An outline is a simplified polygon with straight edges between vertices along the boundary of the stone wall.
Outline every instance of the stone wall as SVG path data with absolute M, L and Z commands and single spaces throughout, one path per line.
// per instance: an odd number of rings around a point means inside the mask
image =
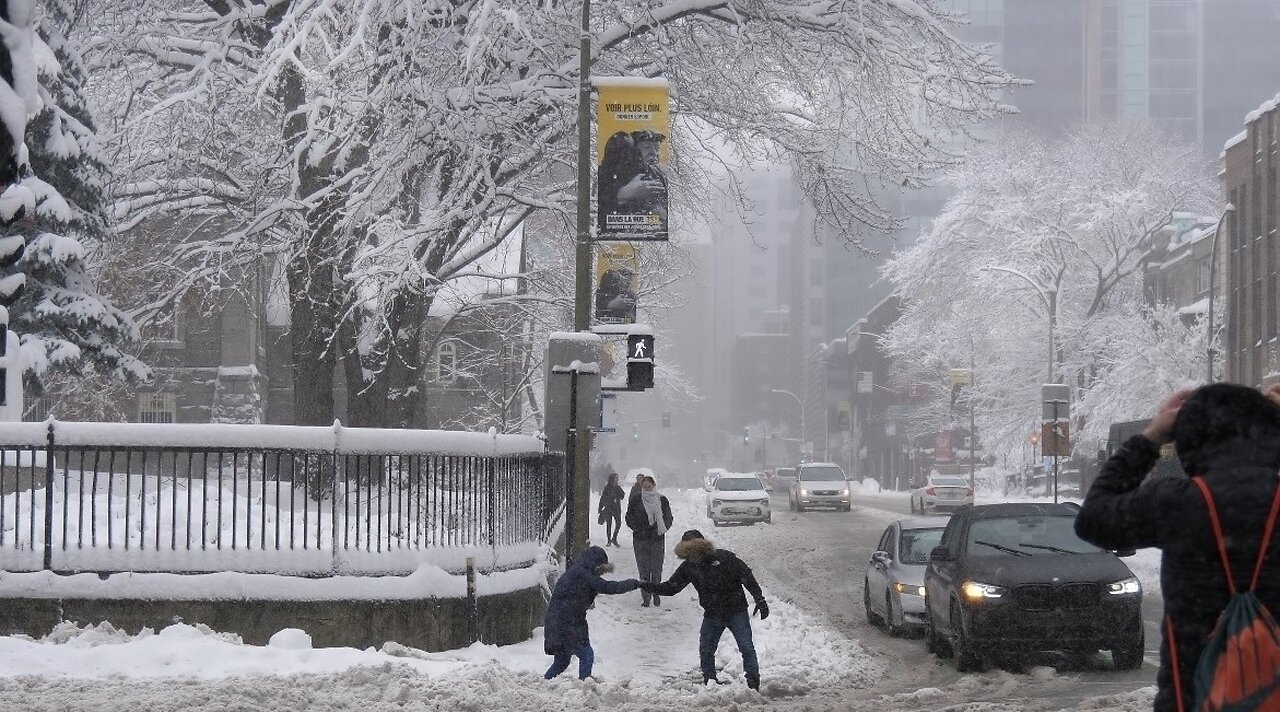
M 464 598 L 372 601 L 161 601 L 94 599 L 26 599 L 6 599 L 0 607 L 0 635 L 23 633 L 37 638 L 46 635 L 62 620 L 85 625 L 106 622 L 133 635 L 145 628 L 160 629 L 176 622 L 191 624 L 202 623 L 217 631 L 237 633 L 247 644 L 264 645 L 277 630 L 294 627 L 307 631 L 316 647 L 377 648 L 389 640 L 428 652 L 462 648 L 470 644 L 467 610 L 469 602 Z M 504 646 L 529 639 L 534 628 L 542 625 L 546 604 L 541 587 L 535 587 L 514 592 L 480 597 L 477 602 L 479 641 Z

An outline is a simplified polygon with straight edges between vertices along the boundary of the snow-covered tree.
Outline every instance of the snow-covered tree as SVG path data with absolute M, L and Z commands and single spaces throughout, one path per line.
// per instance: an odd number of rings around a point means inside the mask
M 422 326 L 437 292 L 534 215 L 572 215 L 580 2 L 405 3 L 394 0 L 248 2 L 163 0 L 98 0 L 115 27 L 99 42 L 97 60 L 122 86 L 110 102 L 123 128 L 120 145 L 139 146 L 116 201 L 123 221 L 139 224 L 178 209 L 211 217 L 181 224 L 169 284 L 180 290 L 270 252 L 288 260 L 298 421 L 319 424 L 332 418 L 331 375 L 340 361 L 361 380 L 351 391 L 349 421 L 367 425 L 403 425 L 417 409 L 424 358 Z M 750 157 L 773 156 L 792 163 L 821 215 L 834 224 L 893 228 L 896 219 L 870 197 L 868 182 L 914 185 L 954 160 L 945 140 L 1005 110 L 996 97 L 1012 80 L 983 53 L 956 40 L 948 30 L 952 18 L 932 1 L 867 0 L 852 7 L 842 0 L 599 0 L 593 4 L 593 74 L 664 76 L 675 86 L 677 189 L 690 201 L 704 141 L 733 146 Z
M 22 253 L 17 262 L 1 270 L 0 284 L 22 285 L 20 297 L 10 306 L 10 327 L 20 334 L 25 364 L 36 385 L 50 370 L 77 373 L 89 368 L 118 379 L 146 377 L 148 369 L 128 352 L 139 336 L 132 320 L 98 292 L 89 274 L 86 244 L 101 248 L 107 234 L 102 189 L 106 168 L 94 134 L 94 125 L 81 92 L 85 78 L 78 56 L 63 35 L 69 7 L 59 0 L 42 5 L 43 14 L 28 16 L 29 27 L 23 32 L 25 59 L 13 58 L 15 68 L 28 66 L 37 74 L 34 90 L 25 103 L 6 105 L 6 112 L 26 111 L 24 163 L 17 186 L 31 197 L 24 219 L 8 226 L 3 240 L 11 254 Z
M 946 371 L 976 364 L 974 399 L 980 437 L 990 445 L 1016 451 L 1039 424 L 1040 384 L 1056 381 L 1076 386 L 1072 419 L 1094 437 L 1102 425 L 1094 422 L 1140 406 L 1107 399 L 1104 383 L 1113 388 L 1118 378 L 1136 378 L 1143 368 L 1129 342 L 1160 340 L 1164 370 L 1147 375 L 1151 408 L 1165 392 L 1154 384 L 1194 378 L 1196 354 L 1205 351 L 1193 330 L 1173 328 L 1163 312 L 1143 312 L 1140 265 L 1159 233 L 1169 225 L 1176 211 L 1205 212 L 1217 193 L 1197 149 L 1170 139 L 1152 125 L 1124 123 L 1087 127 L 1054 141 L 1016 132 L 997 137 L 948 176 L 956 192 L 917 244 L 893 257 L 884 269 L 904 304 L 903 314 L 882 341 L 900 367 L 899 381 L 935 386 L 932 397 L 918 404 L 914 425 L 917 432 L 943 429 L 960 416 L 951 407 Z

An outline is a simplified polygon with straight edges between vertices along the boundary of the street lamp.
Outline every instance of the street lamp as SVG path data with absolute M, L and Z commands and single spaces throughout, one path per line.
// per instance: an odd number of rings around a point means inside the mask
M 1046 309 L 1048 320 L 1048 373 L 1047 382 L 1056 383 L 1054 376 L 1055 347 L 1054 342 L 1054 332 L 1056 320 L 1057 294 L 1056 289 L 1047 289 L 1026 274 L 1018 270 L 999 266 L 988 266 L 980 268 L 984 271 L 995 271 L 1009 274 L 1020 278 L 1032 287 Z
M 1213 341 L 1215 336 L 1214 317 L 1214 300 L 1216 289 L 1215 285 L 1219 237 L 1222 226 L 1228 214 L 1235 211 L 1235 206 L 1228 202 L 1225 206 L 1215 226 L 1211 250 L 1211 260 L 1209 282 L 1207 331 L 1207 383 L 1214 383 L 1213 367 L 1215 352 Z
M 770 393 L 784 394 L 789 396 L 795 400 L 798 405 L 801 431 L 801 455 L 803 460 L 807 432 L 805 428 L 804 419 L 804 410 L 803 403 L 796 394 L 788 390 L 780 389 L 771 389 Z

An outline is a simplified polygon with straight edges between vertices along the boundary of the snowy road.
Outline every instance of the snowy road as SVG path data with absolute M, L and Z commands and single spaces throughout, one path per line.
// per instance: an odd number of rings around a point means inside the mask
M 904 502 L 887 495 L 850 513 L 789 514 L 782 499 L 772 526 L 713 528 L 701 511 L 702 492 L 671 492 L 677 519 L 669 544 L 686 528 L 697 527 L 725 547 L 736 551 L 755 568 L 774 607 L 769 621 L 752 621 L 762 665 L 763 695 L 745 689 L 737 650 L 726 634 L 716 657 L 727 685 L 709 689 L 697 684 L 697 629 L 701 614 L 691 589 L 664 600 L 662 608 L 640 608 L 638 593 L 600 597 L 590 619 L 597 656 L 596 681 L 579 682 L 568 675 L 547 683 L 540 674 L 550 660 L 542 652 L 541 637 L 506 648 L 478 645 L 466 650 L 431 655 L 389 644 L 379 650 L 311 649 L 301 632 L 286 632 L 271 646 L 246 646 L 234 637 L 178 625 L 153 635 L 127 636 L 108 629 L 64 629 L 42 642 L 0 637 L 0 710 L 411 710 L 585 710 L 762 709 L 816 712 L 888 710 L 1149 710 L 1154 668 L 1124 674 L 1108 671 L 1104 654 L 1082 662 L 1038 661 L 1026 672 L 997 671 L 963 677 L 925 653 L 922 641 L 894 639 L 864 623 L 860 606 L 861 567 L 884 526 Z M 626 578 L 636 570 L 625 530 L 621 549 L 608 549 L 618 568 L 614 578 Z M 678 562 L 668 554 L 665 570 L 669 574 Z

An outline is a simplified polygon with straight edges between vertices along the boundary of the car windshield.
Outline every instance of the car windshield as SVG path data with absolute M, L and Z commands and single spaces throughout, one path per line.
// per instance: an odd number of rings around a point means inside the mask
M 1095 553 L 1103 550 L 1081 540 L 1074 531 L 1075 518 L 1069 516 L 1030 515 L 1024 516 L 985 518 L 975 519 L 971 525 L 968 537 L 969 551 L 975 554 L 1024 553 L 1028 555 L 1050 555 Z
M 937 546 L 941 538 L 943 528 L 902 529 L 899 540 L 899 563 L 910 565 L 927 565 L 929 555 L 932 549 Z
M 963 477 L 955 476 L 934 476 L 930 478 L 930 483 L 937 486 L 948 487 L 960 487 L 967 486 L 967 481 Z
M 845 481 L 845 476 L 839 467 L 829 466 L 818 466 L 816 467 L 806 467 L 801 470 L 799 479 L 802 481 Z
M 720 477 L 716 483 L 716 489 L 722 491 L 743 491 L 764 490 L 762 483 L 757 478 L 751 477 Z

